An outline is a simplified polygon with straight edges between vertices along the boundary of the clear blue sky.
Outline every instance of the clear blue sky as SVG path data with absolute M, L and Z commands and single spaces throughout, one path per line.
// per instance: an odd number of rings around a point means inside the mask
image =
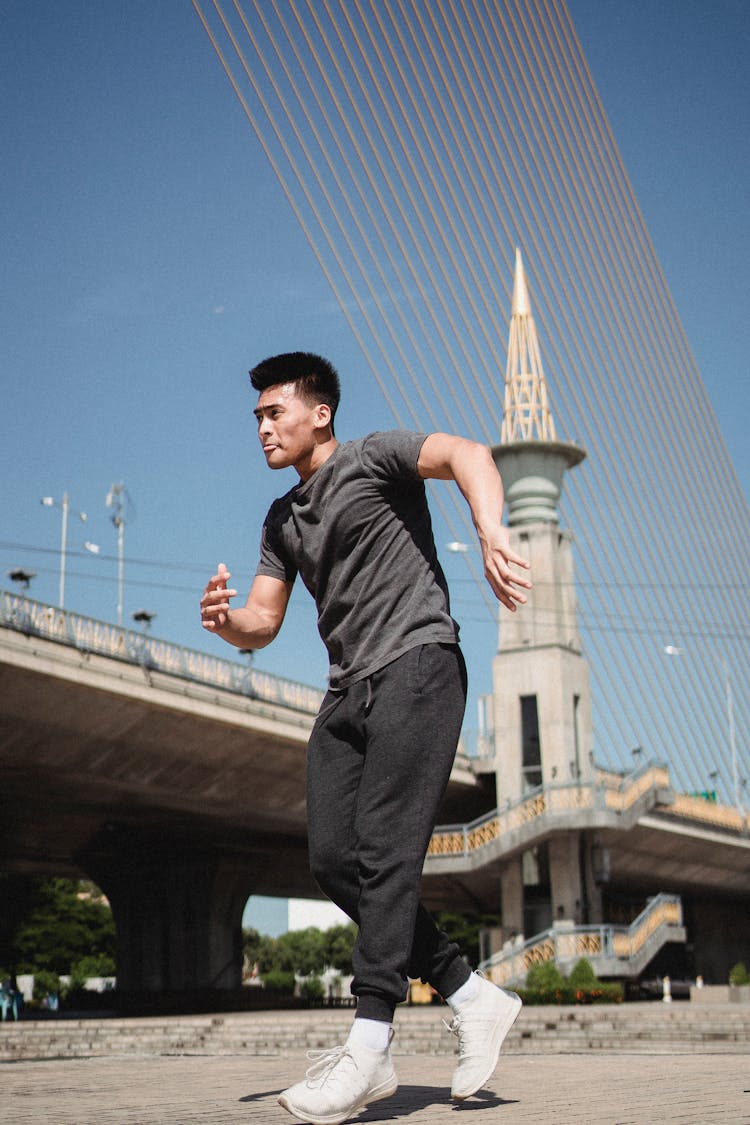
M 4 0 L 0 62 L 2 99 L 1 422 L 0 566 L 5 587 L 7 570 L 19 564 L 38 572 L 31 595 L 54 603 L 58 589 L 60 513 L 40 506 L 40 497 L 69 491 L 72 506 L 90 513 L 86 526 L 70 521 L 66 606 L 111 621 L 116 611 L 116 537 L 103 501 L 112 482 L 124 481 L 135 509 L 127 513 L 125 615 L 143 607 L 157 613 L 153 633 L 188 646 L 221 651 L 220 644 L 201 631 L 196 610 L 200 589 L 216 562 L 226 561 L 243 591 L 256 565 L 259 525 L 271 499 L 292 484 L 291 476 L 268 473 L 256 443 L 246 371 L 262 355 L 297 347 L 329 354 L 342 373 L 346 391 L 337 432 L 344 439 L 394 424 L 377 388 L 366 377 L 358 349 L 282 196 L 188 0 L 68 0 Z M 750 3 L 737 0 L 570 0 L 571 13 L 741 482 L 748 485 L 750 214 Z M 299 589 L 279 641 L 257 657 L 259 667 L 322 687 L 327 669 L 310 598 Z M 445 557 L 476 693 L 489 690 L 495 630 L 456 558 Z M 99 558 L 81 555 L 84 538 L 102 545 Z

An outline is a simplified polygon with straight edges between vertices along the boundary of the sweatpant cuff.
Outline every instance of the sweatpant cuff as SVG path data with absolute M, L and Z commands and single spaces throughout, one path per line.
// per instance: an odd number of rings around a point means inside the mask
M 394 1018 L 395 1006 L 390 1004 L 386 998 L 371 994 L 366 994 L 358 997 L 355 1018 L 366 1018 L 391 1024 Z
M 471 975 L 472 971 L 462 957 L 456 957 L 446 972 L 441 978 L 439 982 L 434 981 L 430 982 L 433 986 L 445 1000 L 465 984 Z

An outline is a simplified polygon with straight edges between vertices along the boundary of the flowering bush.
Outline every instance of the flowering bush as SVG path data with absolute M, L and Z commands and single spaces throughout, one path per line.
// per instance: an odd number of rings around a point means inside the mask
M 576 1004 L 619 1003 L 623 1001 L 623 986 L 618 982 L 602 982 L 598 980 L 590 963 L 585 959 L 581 959 L 576 965 L 567 980 L 553 961 L 546 961 L 533 966 L 529 969 L 525 987 L 516 990 L 525 1004 L 529 1005 L 552 1004 Z

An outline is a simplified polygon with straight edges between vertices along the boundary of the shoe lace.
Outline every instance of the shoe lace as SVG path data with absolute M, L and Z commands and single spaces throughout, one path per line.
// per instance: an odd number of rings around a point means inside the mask
M 349 1059 L 356 1069 L 356 1061 L 346 1045 L 342 1045 L 320 1051 L 307 1051 L 307 1058 L 314 1064 L 306 1070 L 306 1077 L 310 1084 L 316 1084 L 323 1085 L 328 1079 L 333 1071 L 344 1059 Z
M 457 1036 L 459 1043 L 459 1056 L 462 1060 L 474 1054 L 484 1054 L 487 1037 L 493 1023 L 492 1018 L 482 1019 L 475 1015 L 470 1019 L 463 1019 L 460 1013 L 457 1013 L 451 1022 L 443 1021 L 444 1025 L 450 1033 Z

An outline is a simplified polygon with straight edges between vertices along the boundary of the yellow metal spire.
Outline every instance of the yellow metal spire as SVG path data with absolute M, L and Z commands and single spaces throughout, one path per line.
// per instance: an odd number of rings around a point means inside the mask
M 501 432 L 501 443 L 535 440 L 555 441 L 555 429 L 548 403 L 546 386 L 536 330 L 530 304 L 520 249 L 516 248 L 516 257 L 504 399 L 504 410 Z

